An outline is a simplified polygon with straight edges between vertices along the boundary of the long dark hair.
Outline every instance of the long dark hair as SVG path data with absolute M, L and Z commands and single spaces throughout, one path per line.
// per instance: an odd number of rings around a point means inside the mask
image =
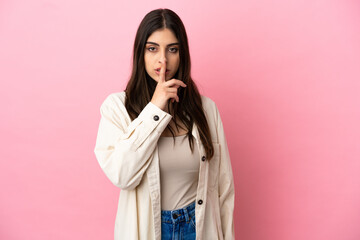
M 206 155 L 206 159 L 210 160 L 214 154 L 214 149 L 211 139 L 211 135 L 207 121 L 202 106 L 201 96 L 196 85 L 190 75 L 191 66 L 189 49 L 187 36 L 184 25 L 178 15 L 170 9 L 157 9 L 150 12 L 144 17 L 139 26 L 136 34 L 133 51 L 133 58 L 132 73 L 125 90 L 126 94 L 125 106 L 132 120 L 134 120 L 151 100 L 155 90 L 157 82 L 151 78 L 145 70 L 144 54 L 147 38 L 155 31 L 161 29 L 166 28 L 172 31 L 180 43 L 179 49 L 180 61 L 179 68 L 174 78 L 181 80 L 188 86 L 184 88 L 178 88 L 179 103 L 173 102 L 174 113 L 173 117 L 177 130 L 179 130 L 179 126 L 176 120 L 180 120 L 186 127 L 188 131 L 189 144 L 192 152 L 194 148 L 194 140 L 192 134 L 191 135 L 193 123 L 195 123 L 199 130 L 200 139 L 205 149 Z M 167 127 L 172 134 L 175 142 L 175 135 L 169 124 Z M 168 105 L 171 103 L 168 100 Z

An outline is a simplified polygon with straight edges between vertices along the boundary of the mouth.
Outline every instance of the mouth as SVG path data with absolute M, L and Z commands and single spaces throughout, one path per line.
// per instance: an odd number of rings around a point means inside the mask
M 156 72 L 159 76 L 161 68 L 156 68 L 158 69 L 155 69 Z M 171 70 L 167 69 L 166 69 L 165 74 L 169 74 L 167 73 Z

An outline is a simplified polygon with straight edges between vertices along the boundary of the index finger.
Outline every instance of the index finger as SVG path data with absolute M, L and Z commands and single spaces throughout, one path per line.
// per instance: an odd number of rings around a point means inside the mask
M 165 78 L 166 66 L 166 62 L 164 61 L 161 66 L 159 80 L 159 82 L 165 82 Z

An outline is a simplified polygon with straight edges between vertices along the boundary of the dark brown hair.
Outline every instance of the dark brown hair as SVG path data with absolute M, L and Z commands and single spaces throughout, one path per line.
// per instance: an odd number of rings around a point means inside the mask
M 180 43 L 179 50 L 180 60 L 179 69 L 173 78 L 181 80 L 188 86 L 178 88 L 179 103 L 175 101 L 173 106 L 174 110 L 174 115 L 173 117 L 177 130 L 180 130 L 177 121 L 181 121 L 186 127 L 188 131 L 189 144 L 192 152 L 194 148 L 194 140 L 192 134 L 191 135 L 193 123 L 195 123 L 199 130 L 200 139 L 204 146 L 206 154 L 206 159 L 211 159 L 215 153 L 211 139 L 211 135 L 207 121 L 202 105 L 201 96 L 196 85 L 190 75 L 191 66 L 189 49 L 187 36 L 184 25 L 178 15 L 170 9 L 157 9 L 150 12 L 144 17 L 139 26 L 136 35 L 133 50 L 133 58 L 132 73 L 125 90 L 126 94 L 125 106 L 132 120 L 138 116 L 142 110 L 151 100 L 155 90 L 157 82 L 149 76 L 145 69 L 144 54 L 147 39 L 154 31 L 166 28 L 172 31 Z M 167 127 L 175 138 L 174 132 L 169 124 Z M 168 105 L 171 103 L 168 100 Z

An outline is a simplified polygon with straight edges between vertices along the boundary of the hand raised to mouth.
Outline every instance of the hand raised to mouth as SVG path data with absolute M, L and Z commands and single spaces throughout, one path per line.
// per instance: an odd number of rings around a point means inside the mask
M 168 100 L 172 98 L 172 102 L 176 101 L 179 102 L 179 98 L 177 95 L 177 91 L 180 86 L 184 87 L 188 86 L 180 80 L 176 79 L 173 79 L 166 81 L 166 61 L 164 61 L 161 66 L 160 73 L 157 85 L 152 98 L 151 101 L 154 104 L 164 111 Z

